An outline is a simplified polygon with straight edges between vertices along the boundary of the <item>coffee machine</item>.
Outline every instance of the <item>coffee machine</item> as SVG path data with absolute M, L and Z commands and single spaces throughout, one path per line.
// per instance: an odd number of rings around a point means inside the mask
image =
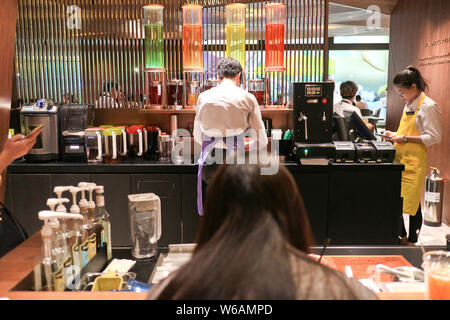
M 44 125 L 42 133 L 37 137 L 35 145 L 25 157 L 25 159 L 32 162 L 36 162 L 58 160 L 59 156 L 59 120 L 60 110 L 58 105 L 42 98 L 34 104 L 24 104 L 20 110 L 20 118 L 21 134 L 26 135 L 39 125 Z
M 297 158 L 322 158 L 329 159 L 334 157 L 335 151 L 335 147 L 332 142 L 333 126 L 333 106 L 334 82 L 295 82 L 290 84 L 290 92 L 291 104 L 293 107 L 293 120 L 295 151 Z
M 92 127 L 93 119 L 93 105 L 77 104 L 65 104 L 60 107 L 60 140 L 61 160 L 65 162 L 87 162 L 85 143 L 85 131 L 88 127 Z

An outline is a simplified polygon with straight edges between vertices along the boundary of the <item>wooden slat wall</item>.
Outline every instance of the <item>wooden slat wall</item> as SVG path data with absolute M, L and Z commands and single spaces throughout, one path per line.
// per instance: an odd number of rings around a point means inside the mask
M 16 55 L 17 89 L 18 98 L 26 104 L 40 98 L 48 98 L 60 103 L 68 95 L 73 95 L 73 100 L 84 103 L 94 103 L 101 93 L 103 84 L 108 81 L 117 82 L 130 101 L 124 108 L 142 108 L 145 93 L 144 66 L 144 34 L 141 22 L 144 4 L 165 4 L 164 17 L 165 63 L 169 80 L 175 78 L 182 79 L 182 24 L 181 5 L 189 3 L 198 3 L 204 6 L 203 10 L 205 51 L 209 53 L 205 59 L 205 80 L 215 76 L 215 66 L 217 59 L 225 56 L 226 49 L 225 40 L 225 4 L 239 2 L 247 4 L 246 34 L 248 57 L 246 68 L 247 79 L 263 78 L 265 42 L 265 4 L 273 1 L 199 0 L 195 1 L 183 0 L 95 0 L 18 0 L 19 10 L 17 30 Z M 326 17 L 328 0 L 282 0 L 286 5 L 285 60 L 286 71 L 284 75 L 285 84 L 294 81 L 321 81 L 326 73 L 327 56 L 323 53 L 328 41 Z M 81 16 L 81 29 L 68 30 L 67 23 L 70 14 L 66 13 L 70 6 L 78 6 Z M 284 94 L 287 102 L 288 85 L 284 85 Z M 276 87 L 273 78 L 271 88 Z
M 450 65 L 448 55 L 450 51 L 449 31 L 450 27 L 450 2 L 446 0 L 423 1 L 419 0 L 400 0 L 391 17 L 389 69 L 388 77 L 389 83 L 387 101 L 387 130 L 396 131 L 399 125 L 404 104 L 395 92 L 392 83 L 395 74 L 410 65 L 414 65 L 421 71 L 429 86 L 427 95 L 439 104 L 442 115 L 443 137 L 441 143 L 428 147 L 428 165 L 441 169 L 441 175 L 449 180 L 450 175 L 450 93 L 448 89 L 450 78 Z M 447 182 L 444 188 L 443 207 L 443 222 L 450 225 L 450 187 Z M 425 47 L 427 42 L 441 41 L 439 45 Z M 432 58 L 427 60 L 420 59 Z

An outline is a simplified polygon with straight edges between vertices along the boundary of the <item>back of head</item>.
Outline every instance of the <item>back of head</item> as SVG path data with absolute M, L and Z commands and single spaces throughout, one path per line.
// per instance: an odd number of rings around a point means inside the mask
M 292 175 L 282 166 L 276 175 L 261 175 L 259 165 L 223 165 L 218 171 L 214 180 L 208 190 L 205 206 L 205 213 L 197 237 L 197 247 L 191 261 L 181 268 L 161 294 L 159 299 L 295 299 L 296 291 L 289 263 L 289 257 L 286 247 L 287 242 L 302 251 L 307 252 L 312 244 L 312 234 L 302 199 Z
M 238 74 L 242 75 L 242 67 L 239 61 L 231 58 L 226 57 L 219 60 L 217 67 L 217 74 L 218 78 L 222 80 L 224 78 L 235 78 Z
M 429 87 L 422 75 L 418 69 L 412 66 L 408 66 L 408 67 L 395 75 L 393 80 L 393 84 L 401 87 L 410 89 L 414 83 L 419 91 L 424 91 Z
M 340 84 L 340 93 L 343 99 L 349 99 L 354 98 L 358 90 L 358 87 L 356 83 L 352 81 L 346 81 Z

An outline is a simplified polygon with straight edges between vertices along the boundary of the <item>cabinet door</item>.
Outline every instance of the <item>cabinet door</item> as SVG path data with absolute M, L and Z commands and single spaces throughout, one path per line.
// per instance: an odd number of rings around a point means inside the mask
M 181 176 L 181 200 L 182 208 L 181 206 L 182 220 L 182 237 L 183 243 L 194 243 L 196 236 L 200 223 L 201 218 L 198 213 L 197 208 L 197 174 L 185 174 Z
M 105 202 L 106 209 L 110 215 L 111 227 L 112 246 L 117 247 L 130 247 L 131 243 L 128 210 L 128 196 L 131 192 L 131 178 L 129 174 L 93 174 L 90 178 L 91 182 L 104 186 Z
M 327 237 L 327 225 L 328 203 L 328 173 L 298 173 L 293 175 L 298 186 L 301 196 L 302 196 L 312 230 L 317 244 L 320 245 L 324 243 Z
M 401 172 L 380 169 L 374 170 L 360 170 L 356 171 L 344 170 L 333 170 L 330 174 L 330 210 L 328 226 L 329 234 L 333 240 L 332 244 L 339 245 L 397 245 L 400 231 L 400 218 L 402 213 L 401 188 Z
M 9 174 L 7 178 L 8 179 L 7 188 L 10 188 L 7 193 L 11 196 L 7 204 L 12 212 L 14 214 L 30 236 L 37 232 L 41 229 L 43 223 L 38 218 L 39 211 L 44 210 L 49 210 L 46 204 L 47 199 L 54 196 L 51 181 L 51 174 Z
M 169 244 L 182 243 L 181 210 L 180 181 L 180 175 L 170 174 L 142 174 L 138 175 L 131 175 L 131 189 L 133 194 L 146 193 L 153 193 L 160 197 L 161 201 L 162 233 L 160 240 L 158 242 L 158 246 L 168 246 Z

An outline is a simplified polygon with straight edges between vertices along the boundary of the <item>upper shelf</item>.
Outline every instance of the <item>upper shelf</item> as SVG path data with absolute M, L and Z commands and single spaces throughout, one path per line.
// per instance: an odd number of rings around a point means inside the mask
M 153 114 L 191 114 L 195 115 L 196 111 L 195 109 L 159 109 L 161 110 L 155 109 L 138 109 L 139 114 L 140 113 Z M 271 108 L 262 108 L 260 109 L 262 114 L 271 113 L 283 113 L 287 114 L 292 113 L 293 110 L 288 108 L 282 107 L 273 107 Z

